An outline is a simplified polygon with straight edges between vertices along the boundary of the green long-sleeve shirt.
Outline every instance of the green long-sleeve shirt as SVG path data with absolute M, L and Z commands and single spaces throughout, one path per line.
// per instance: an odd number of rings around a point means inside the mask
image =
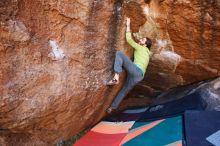
M 134 54 L 134 64 L 136 64 L 143 72 L 143 74 L 145 74 L 147 67 L 149 63 L 150 57 L 150 52 L 148 48 L 141 45 L 137 43 L 132 39 L 131 32 L 127 32 L 126 35 L 126 39 L 127 41 L 130 45 L 131 46 L 135 49 Z

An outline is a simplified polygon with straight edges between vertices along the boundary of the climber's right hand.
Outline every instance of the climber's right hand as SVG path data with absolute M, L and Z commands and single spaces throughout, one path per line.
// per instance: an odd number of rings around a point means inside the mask
M 130 18 L 126 17 L 126 32 L 130 32 Z
M 129 26 L 130 26 L 130 18 L 126 17 L 126 25 Z

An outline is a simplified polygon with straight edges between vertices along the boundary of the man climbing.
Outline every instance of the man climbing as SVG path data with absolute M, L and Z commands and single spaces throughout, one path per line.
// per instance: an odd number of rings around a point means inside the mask
M 114 110 L 118 108 L 119 105 L 125 96 L 136 84 L 142 80 L 143 80 L 145 72 L 149 62 L 150 56 L 150 50 L 149 50 L 152 44 L 151 40 L 148 38 L 141 38 L 137 44 L 132 38 L 130 30 L 130 18 L 126 18 L 126 39 L 129 45 L 133 47 L 135 49 L 134 52 L 134 62 L 131 61 L 126 55 L 119 51 L 116 52 L 116 56 L 114 66 L 114 73 L 115 71 L 114 77 L 106 84 L 109 85 L 114 85 L 119 83 L 119 76 L 122 71 L 123 67 L 127 72 L 126 82 L 125 83 L 120 91 L 114 100 L 111 106 L 107 110 L 108 113 L 110 113 Z

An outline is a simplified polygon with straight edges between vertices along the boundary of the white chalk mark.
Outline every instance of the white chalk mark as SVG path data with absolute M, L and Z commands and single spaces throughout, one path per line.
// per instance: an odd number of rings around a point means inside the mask
M 165 48 L 167 46 L 168 42 L 167 40 L 163 40 L 159 39 L 160 40 L 156 40 L 156 45 L 157 43 L 158 48 Z
M 48 57 L 49 57 L 53 60 L 60 60 L 64 58 L 65 56 L 64 52 L 63 51 L 58 45 L 56 41 L 50 40 L 49 41 L 49 45 L 51 46 L 52 50 L 48 55 Z
M 176 52 L 168 51 L 161 51 L 160 54 L 162 57 L 170 61 L 171 62 L 175 63 L 176 64 L 180 62 L 181 60 L 181 56 L 175 53 Z
M 144 7 L 144 9 L 143 10 L 145 15 L 149 16 L 150 15 L 150 11 L 148 7 Z

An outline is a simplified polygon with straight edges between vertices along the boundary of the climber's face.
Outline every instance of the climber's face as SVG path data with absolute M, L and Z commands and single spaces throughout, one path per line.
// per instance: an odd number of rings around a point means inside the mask
M 139 44 L 142 45 L 146 45 L 146 38 L 143 38 L 139 39 Z

